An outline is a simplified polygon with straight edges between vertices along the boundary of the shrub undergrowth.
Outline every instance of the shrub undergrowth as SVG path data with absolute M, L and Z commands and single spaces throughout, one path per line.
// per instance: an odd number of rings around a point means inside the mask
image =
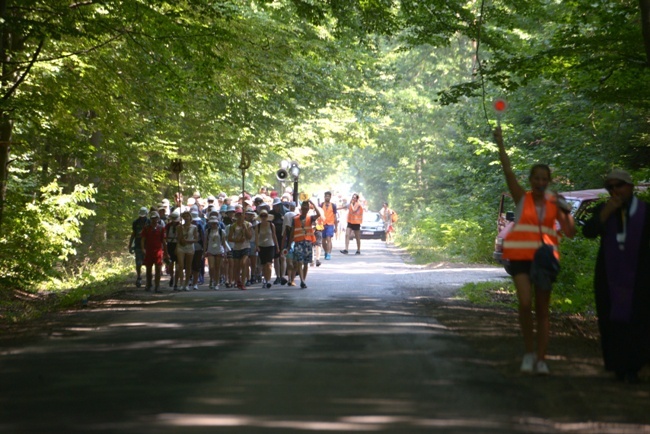
M 456 262 L 493 264 L 497 265 L 492 259 L 494 244 L 496 222 L 483 215 L 453 220 L 450 224 L 443 214 L 428 212 L 426 217 L 416 218 L 403 217 L 403 226 L 398 233 L 398 241 L 414 258 L 418 263 L 443 262 Z M 593 276 L 598 247 L 598 241 L 585 239 L 579 232 L 574 239 L 563 239 L 560 245 L 562 269 L 554 286 L 550 309 L 557 312 L 591 315 L 594 311 L 593 286 Z M 498 305 L 506 307 L 516 307 L 516 295 L 512 281 L 496 280 L 491 282 L 471 283 L 461 288 L 459 295 L 471 302 L 484 305 Z

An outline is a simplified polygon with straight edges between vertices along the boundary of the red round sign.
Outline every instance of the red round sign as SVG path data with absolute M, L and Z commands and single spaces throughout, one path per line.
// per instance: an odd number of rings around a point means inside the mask
M 493 105 L 493 106 L 495 110 L 499 113 L 500 113 L 504 112 L 507 108 L 507 104 L 505 100 L 501 99 L 496 99 Z

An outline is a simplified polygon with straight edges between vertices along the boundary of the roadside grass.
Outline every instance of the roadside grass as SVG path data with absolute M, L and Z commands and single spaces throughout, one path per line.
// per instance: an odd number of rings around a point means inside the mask
M 461 287 L 458 293 L 460 298 L 474 304 L 485 306 L 489 306 L 505 308 L 517 309 L 517 298 L 513 283 L 509 280 L 496 280 L 486 282 L 468 283 Z
M 71 270 L 61 273 L 60 277 L 44 282 L 32 291 L 23 289 L 3 291 L 0 300 L 0 324 L 13 325 L 27 321 L 37 319 L 47 313 L 78 307 L 83 307 L 84 301 L 93 298 L 100 298 L 113 294 L 115 290 L 115 285 L 124 282 L 132 267 L 133 259 L 128 255 L 120 255 L 108 259 L 102 258 L 95 261 L 84 261 L 78 264 Z

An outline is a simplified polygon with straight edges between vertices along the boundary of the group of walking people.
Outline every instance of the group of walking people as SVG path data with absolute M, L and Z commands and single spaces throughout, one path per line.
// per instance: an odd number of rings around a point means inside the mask
M 279 197 L 267 196 L 261 192 L 255 197 L 243 193 L 240 197 L 209 196 L 206 203 L 196 194 L 184 205 L 180 194 L 175 197 L 175 207 L 169 207 L 169 201 L 164 201 L 152 208 L 141 207 L 138 218 L 133 222 L 129 248 L 135 255 L 136 269 L 136 287 L 142 286 L 141 269 L 146 269 L 145 291 L 161 292 L 160 281 L 164 266 L 170 276 L 169 285 L 174 291 L 198 290 L 203 283 L 206 264 L 208 271 L 210 289 L 217 290 L 221 287 L 244 289 L 259 282 L 265 288 L 278 285 L 298 286 L 307 288 L 306 280 L 309 266 L 321 266 L 321 251 L 325 260 L 331 260 L 332 240 L 336 233 L 339 223 L 337 204 L 332 202 L 332 192 L 325 192 L 322 204 L 309 198 L 297 206 L 289 193 Z M 274 270 L 277 279 L 271 281 Z
M 609 198 L 594 209 L 592 215 L 582 228 L 585 238 L 601 238 L 595 270 L 595 299 L 605 370 L 613 372 L 619 381 L 638 383 L 640 369 L 650 361 L 650 207 L 634 195 L 634 183 L 629 173 L 620 169 L 615 169 L 607 174 L 604 182 Z M 559 259 L 558 243 L 561 235 L 571 238 L 576 234 L 576 226 L 571 213 L 571 209 L 562 196 L 548 189 L 551 179 L 551 171 L 547 165 L 537 164 L 530 169 L 528 191 L 519 184 L 511 166 L 503 141 L 501 128 L 494 130 L 494 137 L 499 149 L 499 156 L 510 193 L 516 204 L 515 224 L 503 241 L 503 258 L 509 260 L 519 305 L 519 321 L 524 340 L 524 353 L 520 368 L 523 373 L 550 374 L 546 359 L 549 337 L 549 309 L 552 279 L 544 279 L 537 270 L 542 257 L 538 252 L 543 245 L 550 246 L 555 260 Z

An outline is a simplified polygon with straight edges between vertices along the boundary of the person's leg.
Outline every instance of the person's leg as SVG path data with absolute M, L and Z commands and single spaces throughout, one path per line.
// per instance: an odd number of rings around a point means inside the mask
M 203 250 L 195 250 L 192 261 L 192 275 L 193 289 L 198 289 L 199 279 L 201 268 L 203 268 Z
M 144 254 L 142 250 L 138 248 L 134 248 L 135 259 L 136 281 L 136 286 L 139 287 L 141 286 L 142 270 L 143 264 Z
M 257 264 L 257 259 L 258 259 L 254 252 L 251 251 L 251 253 L 248 257 L 249 263 L 249 282 L 254 283 L 255 278 L 256 274 Z
M 346 228 L 345 231 L 345 247 L 343 251 L 340 252 L 345 253 L 347 254 L 349 246 L 350 238 L 352 235 L 352 231 L 350 228 Z
M 184 253 L 184 282 L 183 287 L 186 291 L 188 288 L 189 283 L 192 275 L 192 263 L 194 255 L 193 251 L 192 253 Z
M 276 277 L 274 284 L 279 284 L 282 276 L 281 257 L 282 256 L 278 256 L 274 258 L 274 266 Z
M 185 262 L 184 263 L 185 255 L 182 251 L 177 251 L 177 259 L 176 274 L 174 284 L 174 288 L 177 289 L 179 285 L 183 285 L 184 272 L 184 268 Z
M 286 277 L 285 277 L 287 269 L 286 257 L 281 257 L 280 260 L 280 266 L 282 274 L 281 273 L 280 283 L 281 285 L 285 285 L 288 281 Z
M 533 323 L 532 306 L 532 289 L 529 275 L 521 272 L 513 277 L 518 299 L 519 309 L 518 307 L 520 328 L 523 336 L 526 353 L 531 353 L 535 351 Z
M 322 245 L 323 251 L 326 255 L 330 253 L 331 253 L 331 237 L 326 236 L 325 232 L 323 235 Z
M 235 284 L 235 276 L 236 278 L 235 271 L 235 261 L 234 257 L 229 258 L 228 275 L 228 280 L 231 286 Z
M 208 273 L 210 281 L 209 284 L 209 289 L 213 289 L 216 279 L 217 274 L 216 265 L 216 256 L 210 255 L 210 253 L 207 257 L 208 267 Z
M 537 325 L 537 360 L 544 360 L 547 352 L 550 330 L 550 319 L 549 310 L 551 291 L 537 290 L 535 292 L 535 313 Z
M 155 264 L 155 281 L 154 290 L 157 292 L 161 291 L 160 290 L 160 283 L 162 271 L 162 266 L 163 266 L 162 262 L 160 262 Z
M 250 280 L 250 258 L 248 255 L 244 255 L 241 260 L 242 266 L 242 273 L 241 271 L 242 276 L 241 277 L 244 284 Z
M 355 229 L 354 234 L 356 241 L 357 248 L 357 252 L 360 252 L 361 242 L 360 234 L 360 230 L 356 230 Z
M 222 255 L 217 254 L 214 258 L 215 258 L 214 274 L 214 278 L 213 287 L 216 291 L 220 286 L 221 270 L 223 259 Z
M 153 264 L 147 264 L 145 265 L 146 275 L 146 282 L 145 287 L 146 291 L 150 291 L 152 287 L 152 270 Z
M 314 248 L 314 257 L 313 259 L 317 262 L 315 262 L 317 265 L 320 264 L 320 258 L 321 250 L 321 246 L 316 245 Z

